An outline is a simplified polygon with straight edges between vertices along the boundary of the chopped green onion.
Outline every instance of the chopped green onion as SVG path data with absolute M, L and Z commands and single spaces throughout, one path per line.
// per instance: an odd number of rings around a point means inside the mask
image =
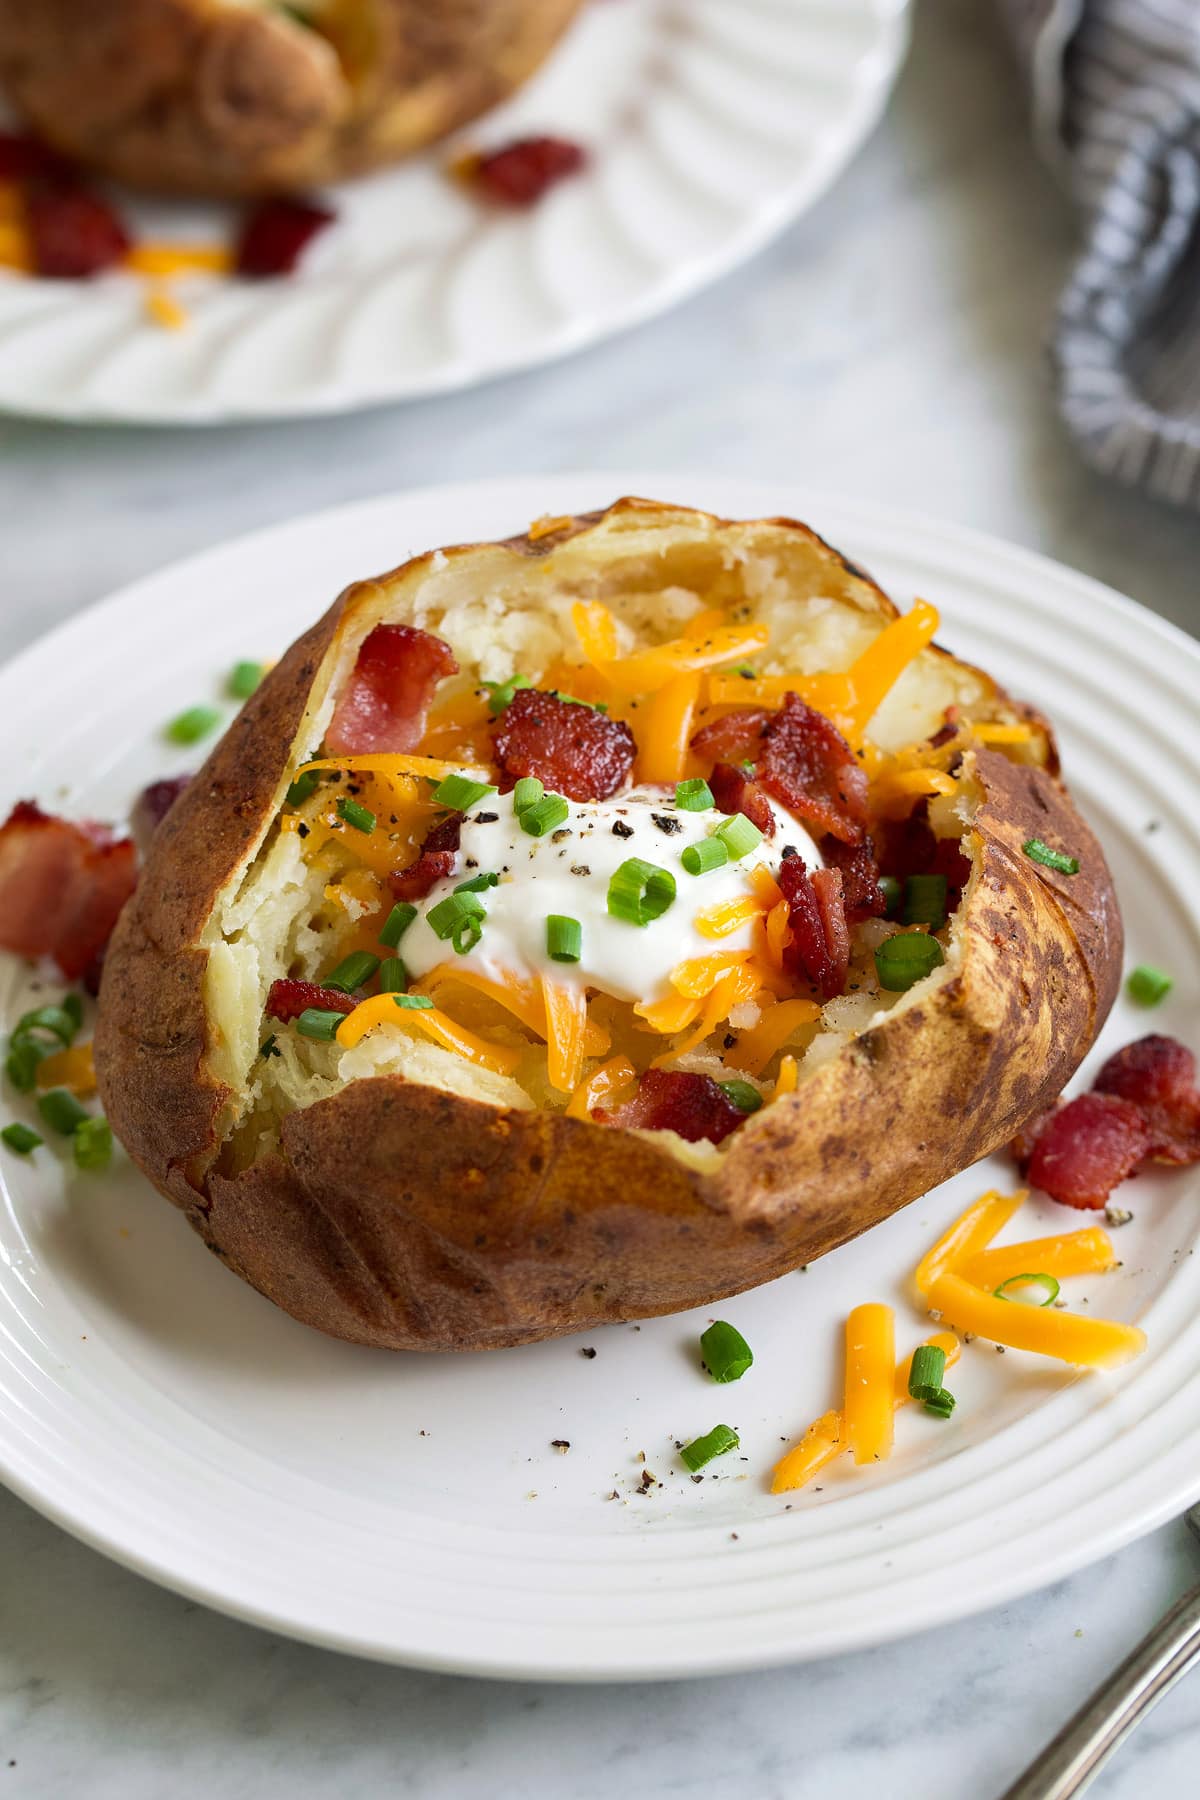
M 532 684 L 529 678 L 520 674 L 516 674 L 504 683 L 486 682 L 481 684 L 488 694 L 488 709 L 493 717 L 499 716 L 511 702 L 517 689 L 529 688 Z
M 403 1009 L 418 1010 L 431 1010 L 434 1006 L 433 1000 L 429 996 L 403 993 L 394 993 L 392 997 L 395 1005 Z
M 452 773 L 443 779 L 433 791 L 432 799 L 435 805 L 456 811 L 464 812 L 481 800 L 496 794 L 496 785 Z
M 712 809 L 715 805 L 714 797 L 707 781 L 699 778 L 693 778 L 676 783 L 675 795 L 676 806 L 679 810 L 699 812 Z
M 192 745 L 208 735 L 222 722 L 220 709 L 204 705 L 197 705 L 185 710 L 168 723 L 164 733 L 170 741 L 182 745 Z
M 883 894 L 885 905 L 885 916 L 889 918 L 897 917 L 903 898 L 903 885 L 896 877 L 885 875 L 880 877 L 879 884 Z
M 759 1110 L 764 1103 L 760 1091 L 750 1083 L 739 1079 L 732 1079 L 717 1084 L 735 1106 L 744 1113 L 749 1114 Z
M 268 1060 L 273 1057 L 280 1057 L 282 1053 L 277 1042 L 277 1034 L 271 1032 L 260 1046 L 258 1055 L 264 1060 Z
M 543 783 L 536 777 L 522 777 L 517 780 L 513 790 L 513 807 L 518 816 L 529 807 L 534 805 L 543 798 L 545 791 Z
M 301 1012 L 296 1021 L 297 1030 L 300 1034 L 312 1039 L 323 1041 L 334 1041 L 337 1031 L 346 1015 L 340 1011 L 310 1007 Z
M 479 942 L 483 934 L 483 919 L 481 915 L 471 914 L 456 921 L 450 933 L 450 941 L 455 952 L 460 955 L 467 955 Z
M 546 934 L 547 952 L 551 960 L 561 963 L 579 963 L 582 951 L 582 927 L 580 922 L 572 917 L 560 915 L 548 915 L 546 922 Z
M 1045 1297 L 1036 1302 L 1039 1307 L 1049 1306 L 1059 1297 L 1060 1285 L 1056 1279 L 1047 1273 L 1022 1273 L 1009 1278 L 998 1286 L 994 1291 L 995 1297 L 1005 1300 L 1013 1300 L 1015 1292 L 1027 1287 L 1033 1287 L 1039 1289 Z
M 730 857 L 728 847 L 719 836 L 715 835 L 686 847 L 681 854 L 680 861 L 685 871 L 693 876 L 699 876 L 728 864 Z
M 262 681 L 265 671 L 262 663 L 254 661 L 237 661 L 230 672 L 227 684 L 229 694 L 232 698 L 246 700 L 255 692 Z
M 36 1148 L 44 1143 L 43 1138 L 29 1126 L 21 1122 L 15 1121 L 0 1129 L 0 1137 L 7 1146 L 20 1155 L 28 1155 Z
M 393 907 L 379 934 L 379 942 L 387 948 L 395 948 L 406 930 L 418 913 L 417 907 L 409 902 L 400 902 Z
M 610 879 L 607 894 L 607 910 L 609 915 L 642 927 L 661 917 L 672 905 L 676 896 L 676 881 L 669 871 L 638 858 L 631 858 L 621 863 Z
M 518 814 L 519 823 L 525 832 L 535 837 L 542 837 L 562 824 L 569 816 L 568 802 L 560 795 L 548 794 Z
M 892 992 L 905 991 L 944 962 L 944 953 L 937 939 L 922 933 L 911 933 L 890 937 L 874 951 L 874 958 L 877 974 L 882 987 Z
M 761 843 L 763 835 L 760 829 L 741 812 L 727 819 L 716 829 L 714 836 L 725 844 L 731 861 L 739 861 Z
M 111 1127 L 105 1118 L 90 1116 L 79 1124 L 73 1135 L 73 1155 L 77 1167 L 86 1170 L 96 1170 L 107 1166 L 111 1159 L 113 1140 Z
M 60 1003 L 60 1008 L 73 1022 L 77 1031 L 83 1025 L 84 1008 L 81 996 L 73 992 L 67 992 Z
M 365 834 L 372 833 L 376 824 L 376 814 L 352 798 L 343 796 L 338 799 L 336 809 L 339 815 L 348 825 Z
M 289 806 L 298 807 L 308 800 L 321 781 L 321 771 L 309 770 L 297 776 L 292 782 L 287 790 L 286 801 Z
M 1132 999 L 1145 1006 L 1156 1006 L 1173 987 L 1173 978 L 1164 971 L 1152 965 L 1139 965 L 1128 975 L 1127 988 Z
M 1078 873 L 1080 866 L 1077 858 L 1052 849 L 1040 838 L 1032 838 L 1025 841 L 1022 847 L 1025 855 L 1032 860 L 1064 874 L 1071 875 Z
M 65 1047 L 69 1047 L 78 1031 L 81 1021 L 81 1011 L 77 1017 L 77 1007 L 47 1005 L 26 1013 L 18 1020 L 13 1033 L 14 1040 L 36 1030 L 42 1030 L 51 1033 Z M 78 1000 L 75 995 L 66 998 Z
M 50 1053 L 50 1047 L 29 1036 L 14 1035 L 5 1062 L 5 1072 L 12 1086 L 19 1092 L 30 1092 L 35 1087 L 37 1066 Z
M 360 951 L 348 956 L 328 975 L 323 978 L 321 985 L 348 994 L 365 985 L 374 975 L 380 967 L 380 959 L 370 952 Z
M 738 1380 L 753 1364 L 753 1354 L 742 1335 L 731 1325 L 723 1321 L 716 1321 L 701 1334 L 700 1343 L 703 1360 L 714 1381 L 723 1384 Z
M 66 1088 L 55 1088 L 40 1096 L 37 1101 L 38 1110 L 46 1124 L 66 1137 L 72 1135 L 76 1128 L 91 1116 L 75 1097 Z
M 940 1388 L 932 1395 L 923 1397 L 924 1409 L 930 1414 L 947 1420 L 954 1411 L 956 1403 L 955 1397 L 945 1388 Z
M 681 1460 L 692 1471 L 698 1470 L 715 1458 L 739 1446 L 740 1439 L 735 1429 L 723 1424 L 718 1424 L 711 1431 L 682 1448 L 679 1453 Z
M 909 877 L 905 884 L 902 922 L 907 925 L 925 923 L 935 930 L 944 925 L 946 917 L 947 879 L 944 874 L 917 874 Z
M 932 1398 L 942 1389 L 946 1362 L 945 1352 L 937 1345 L 921 1345 L 913 1353 L 908 1383 L 908 1393 L 913 1399 L 924 1400 Z
M 472 915 L 482 915 L 486 912 L 481 901 L 472 893 L 451 893 L 431 908 L 426 915 L 427 922 L 438 938 L 444 941 L 449 939 L 460 920 Z
M 495 872 L 482 872 L 471 878 L 455 885 L 454 892 L 482 892 L 499 885 L 500 875 Z
M 394 994 L 406 990 L 409 984 L 409 972 L 400 957 L 392 957 L 384 960 L 380 967 L 379 975 L 380 983 L 380 992 Z

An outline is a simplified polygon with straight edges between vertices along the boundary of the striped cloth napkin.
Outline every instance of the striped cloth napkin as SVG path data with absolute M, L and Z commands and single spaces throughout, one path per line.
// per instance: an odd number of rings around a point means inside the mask
M 1059 306 L 1053 339 L 1063 417 L 1086 458 L 1104 472 L 1178 503 L 1200 506 L 1200 0 L 1001 0 L 1030 78 L 1036 136 L 1060 170 L 1081 211 L 1084 244 Z

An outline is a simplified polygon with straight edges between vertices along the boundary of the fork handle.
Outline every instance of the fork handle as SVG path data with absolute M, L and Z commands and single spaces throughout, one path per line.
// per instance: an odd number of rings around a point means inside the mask
M 1108 1680 L 1104 1682 L 1022 1776 L 1001 1796 L 1001 1800 L 1065 1800 L 1082 1793 L 1142 1717 L 1200 1660 L 1200 1586 L 1186 1594 L 1148 1634 Z

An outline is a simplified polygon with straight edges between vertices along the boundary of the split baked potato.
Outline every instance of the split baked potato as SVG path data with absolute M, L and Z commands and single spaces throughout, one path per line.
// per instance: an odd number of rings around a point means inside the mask
M 434 1350 L 498 1347 L 715 1301 L 820 1257 L 1006 1141 L 1058 1094 L 1098 1033 L 1119 984 L 1122 928 L 1103 853 L 1061 783 L 1051 729 L 983 674 L 930 642 L 937 615 L 921 602 L 903 617 L 870 578 L 793 520 L 734 521 L 632 498 L 601 514 L 543 521 L 522 538 L 432 552 L 348 589 L 273 669 L 161 826 L 106 959 L 95 1048 L 104 1108 L 132 1157 L 229 1267 L 301 1321 L 364 1345 Z
M 135 186 L 216 196 L 250 196 L 324 185 L 404 157 L 455 130 L 509 95 L 542 63 L 580 6 L 581 0 L 308 0 L 79 0 L 0 0 L 0 89 L 45 141 L 73 159 Z

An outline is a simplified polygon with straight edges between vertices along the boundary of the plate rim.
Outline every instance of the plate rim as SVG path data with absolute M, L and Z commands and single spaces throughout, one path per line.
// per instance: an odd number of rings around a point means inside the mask
M 825 1628 L 813 1649 L 802 1641 L 803 1620 L 797 1618 L 791 1642 L 760 1649 L 751 1642 L 712 1655 L 698 1642 L 698 1653 L 671 1662 L 624 1651 L 619 1666 L 597 1666 L 586 1658 L 539 1660 L 534 1644 L 513 1654 L 447 1654 L 396 1648 L 331 1624 L 320 1627 L 222 1591 L 125 1540 L 116 1521 L 105 1528 L 87 1517 L 85 1500 L 74 1510 L 24 1474 L 19 1447 L 0 1444 L 0 1480 L 29 1505 L 74 1537 L 140 1576 L 249 1624 L 312 1644 L 403 1666 L 510 1680 L 605 1683 L 629 1680 L 692 1678 L 766 1668 L 867 1648 L 977 1614 L 1067 1576 L 1163 1524 L 1200 1496 L 1200 1470 L 1169 1484 L 1122 1517 L 1102 1524 L 1064 1548 L 1045 1547 L 1028 1567 L 973 1588 L 964 1600 L 955 1591 L 932 1597 L 911 1617 L 894 1608 L 869 1627 Z M 331 507 L 227 539 L 138 578 L 54 627 L 0 669 L 0 689 L 54 655 L 81 626 L 105 629 L 126 610 L 139 607 L 145 589 L 203 571 L 206 564 L 257 554 L 299 531 L 337 532 L 367 514 L 386 515 L 391 508 L 463 503 L 529 510 L 529 497 L 551 489 L 557 505 L 566 489 L 670 494 L 717 488 L 725 495 L 724 512 L 769 513 L 784 490 L 793 495 L 796 513 L 832 523 L 835 537 L 853 529 L 910 535 L 918 557 L 941 546 L 977 561 L 992 557 L 1003 579 L 1005 568 L 1065 583 L 1174 647 L 1200 670 L 1200 643 L 1135 600 L 1043 554 L 959 524 L 782 480 L 753 480 L 731 475 L 597 471 L 514 476 L 405 489 Z

